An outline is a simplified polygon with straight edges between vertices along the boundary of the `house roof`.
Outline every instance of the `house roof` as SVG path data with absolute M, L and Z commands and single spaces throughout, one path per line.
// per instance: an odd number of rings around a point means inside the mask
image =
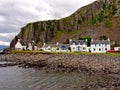
M 110 44 L 110 41 L 106 40 L 94 40 L 90 42 L 92 43 L 90 44 Z
M 42 46 L 44 47 L 43 48 L 49 47 L 53 47 L 60 48 L 67 47 L 68 49 L 69 45 L 70 44 L 57 44 L 59 45 L 55 44 L 46 44 Z
M 70 45 L 74 45 L 73 44 L 77 45 L 81 44 L 79 45 L 87 44 L 87 41 L 85 40 L 72 40 L 71 42 L 70 40 Z

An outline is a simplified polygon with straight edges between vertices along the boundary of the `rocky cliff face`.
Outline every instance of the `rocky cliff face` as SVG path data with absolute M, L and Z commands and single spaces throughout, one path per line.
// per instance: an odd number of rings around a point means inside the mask
M 101 35 L 105 35 L 113 40 L 115 40 L 120 41 L 120 40 L 117 39 L 120 38 L 119 34 L 118 34 L 120 31 L 119 32 L 120 26 L 120 0 L 97 0 L 91 4 L 83 7 L 79 9 L 74 13 L 68 17 L 60 19 L 61 20 L 55 20 L 41 21 L 27 24 L 25 27 L 21 28 L 21 32 L 11 41 L 10 47 L 14 47 L 15 44 L 18 38 L 19 38 L 23 41 L 21 42 L 30 42 L 33 40 L 37 43 L 41 44 L 44 42 L 51 43 L 55 42 L 59 42 L 62 43 L 66 41 L 66 39 L 72 38 L 73 39 L 78 39 L 79 37 L 86 36 L 90 36 L 94 38 L 98 38 Z

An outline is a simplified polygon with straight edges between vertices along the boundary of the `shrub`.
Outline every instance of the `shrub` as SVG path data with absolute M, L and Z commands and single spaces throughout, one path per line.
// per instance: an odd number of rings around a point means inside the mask
M 97 18 L 99 22 L 102 22 L 104 18 L 103 14 L 101 13 L 100 13 Z
M 115 41 L 115 43 L 111 46 L 114 47 L 119 47 L 120 46 L 119 42 Z
M 99 37 L 101 41 L 102 40 L 107 40 L 107 37 L 104 35 L 103 35 Z
M 106 25 L 104 26 L 108 28 L 112 27 L 112 22 L 110 20 L 106 20 L 104 24 Z
M 46 30 L 45 29 L 42 25 L 41 27 L 41 30 L 42 32 Z
M 92 17 L 91 23 L 94 25 L 94 23 L 95 25 L 97 21 L 95 17 Z
M 90 46 L 91 38 L 90 36 L 85 36 L 87 37 L 79 37 L 78 41 L 79 40 L 86 40 L 87 38 L 87 45 Z

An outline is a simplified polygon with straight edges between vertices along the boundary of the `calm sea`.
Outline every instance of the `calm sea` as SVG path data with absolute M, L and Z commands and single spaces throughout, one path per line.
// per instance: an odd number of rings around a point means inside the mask
M 86 73 L 78 73 L 80 74 L 76 73 L 47 73 L 43 71 L 38 70 L 30 68 L 20 68 L 16 66 L 11 66 L 9 67 L 0 67 L 0 90 L 74 90 L 76 86 L 79 86 L 84 84 L 88 82 L 95 82 L 99 80 L 100 81 L 101 81 L 105 80 L 106 79 L 98 75 L 89 75 Z

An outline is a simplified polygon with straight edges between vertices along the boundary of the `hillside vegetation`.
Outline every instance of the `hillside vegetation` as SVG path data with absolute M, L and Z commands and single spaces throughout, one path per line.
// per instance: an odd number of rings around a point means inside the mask
M 78 39 L 79 37 L 88 36 L 93 37 L 91 38 L 97 39 L 102 35 L 104 35 L 111 38 L 112 41 L 116 41 L 120 42 L 119 37 L 120 39 L 120 34 L 119 36 L 120 30 L 120 0 L 98 0 L 94 2 L 77 10 L 77 11 L 68 17 L 60 19 L 61 20 L 56 20 L 40 21 L 32 23 L 27 24 L 25 27 L 22 27 L 20 32 L 11 42 L 11 47 L 15 47 L 14 46 L 18 38 L 21 38 L 22 42 L 30 42 L 33 40 L 37 43 L 42 45 L 43 42 L 52 43 L 58 42 L 63 43 L 67 40 L 71 38 L 72 39 Z

